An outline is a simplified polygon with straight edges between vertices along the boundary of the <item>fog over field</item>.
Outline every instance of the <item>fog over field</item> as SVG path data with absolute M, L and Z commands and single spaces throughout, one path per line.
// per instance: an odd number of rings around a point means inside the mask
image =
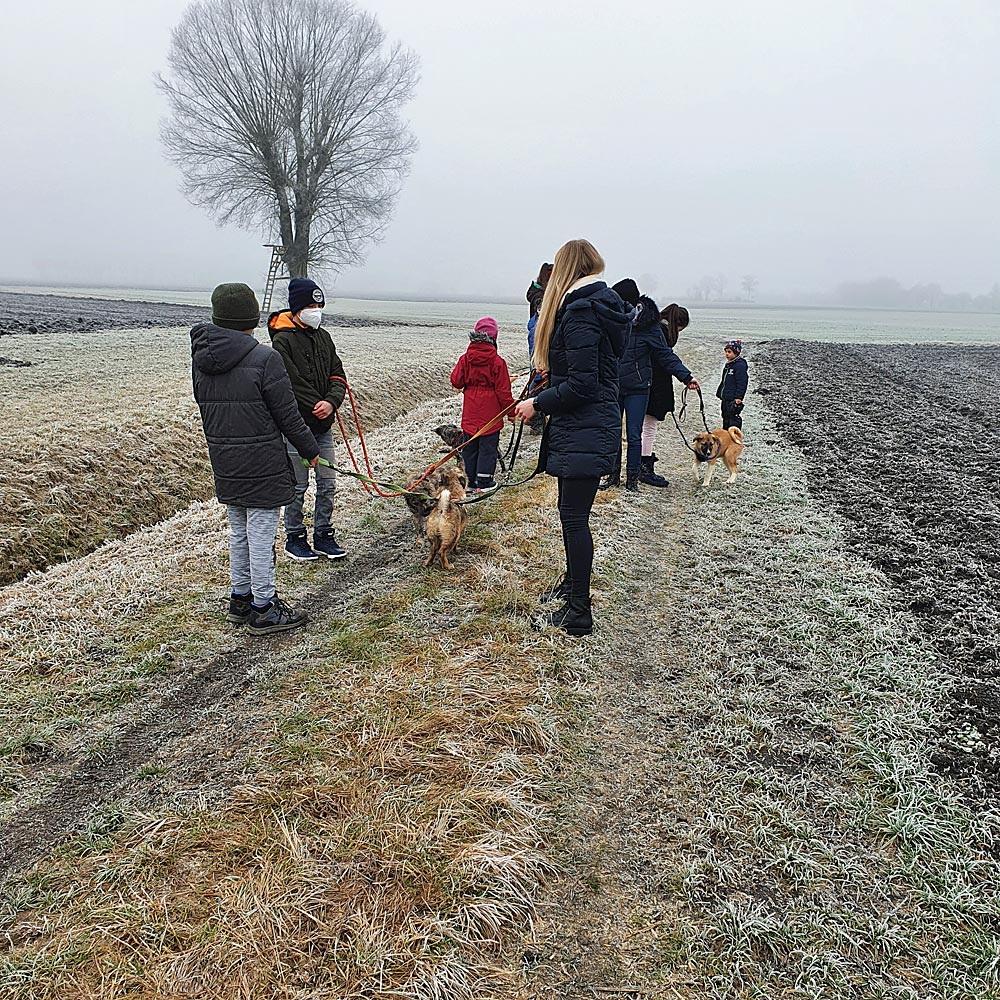
M 559 0 L 469 6 L 453 0 L 367 0 L 389 34 L 420 54 L 423 76 L 408 114 L 421 145 L 385 238 L 362 267 L 341 275 L 338 288 L 359 293 L 517 295 L 541 260 L 568 238 L 586 235 L 605 253 L 611 272 L 653 276 L 663 294 L 680 295 L 706 275 L 726 274 L 734 298 L 746 273 L 759 278 L 759 302 L 831 289 L 840 282 L 889 275 L 907 286 L 934 282 L 949 291 L 987 292 L 1000 277 L 996 235 L 1000 221 L 1000 145 L 994 119 L 1000 93 L 1000 14 L 993 0 L 956 0 L 946 10 L 932 0 L 818 3 L 637 0 L 616 4 Z M 185 0 L 147 2 L 40 0 L 5 10 L 5 56 L 0 69 L 7 153 L 0 161 L 0 218 L 6 238 L 0 248 L 0 282 L 205 287 L 225 278 L 259 282 L 267 265 L 259 234 L 218 229 L 179 193 L 180 175 L 162 156 L 157 127 L 165 108 L 152 76 L 165 67 L 171 29 L 186 6 Z

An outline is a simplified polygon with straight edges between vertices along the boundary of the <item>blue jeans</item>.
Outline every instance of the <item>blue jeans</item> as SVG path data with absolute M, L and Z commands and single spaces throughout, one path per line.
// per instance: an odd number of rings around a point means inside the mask
M 641 463 L 642 441 L 642 427 L 650 392 L 646 391 L 630 394 L 619 397 L 620 410 L 625 415 L 627 444 L 626 453 L 626 475 L 638 475 Z
M 303 465 L 301 457 L 293 445 L 286 440 L 286 445 L 296 480 L 296 499 L 284 509 L 284 523 L 286 535 L 305 537 L 306 529 L 303 520 L 303 501 L 309 485 L 309 468 Z M 316 494 L 314 516 L 314 533 L 330 531 L 333 506 L 336 487 L 335 469 L 317 465 L 315 469 L 316 483 Z M 314 433 L 319 449 L 320 457 L 334 465 L 335 457 L 332 430 Z

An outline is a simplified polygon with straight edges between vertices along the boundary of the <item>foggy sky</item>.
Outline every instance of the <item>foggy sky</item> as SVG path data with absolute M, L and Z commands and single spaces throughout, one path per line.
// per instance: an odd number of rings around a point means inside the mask
M 421 144 L 384 241 L 371 250 L 366 265 L 336 279 L 340 292 L 520 295 L 540 263 L 568 238 L 589 237 L 608 260 L 609 276 L 654 274 L 662 291 L 680 294 L 703 274 L 725 272 L 733 289 L 746 272 L 759 276 L 761 295 L 825 290 L 842 281 L 890 274 L 906 284 L 936 280 L 949 290 L 983 291 L 1000 278 L 1000 5 L 994 0 L 688 0 L 459 2 L 455 0 L 365 0 L 391 37 L 409 44 L 422 59 L 422 78 L 408 113 Z M 262 284 L 268 258 L 258 234 L 218 228 L 179 194 L 180 175 L 163 157 L 157 130 L 166 105 L 153 86 L 153 72 L 165 70 L 170 30 L 187 4 L 182 0 L 36 0 L 4 7 L 0 86 L 4 149 L 0 161 L 0 282 L 87 283 L 149 287 L 209 287 L 224 279 Z

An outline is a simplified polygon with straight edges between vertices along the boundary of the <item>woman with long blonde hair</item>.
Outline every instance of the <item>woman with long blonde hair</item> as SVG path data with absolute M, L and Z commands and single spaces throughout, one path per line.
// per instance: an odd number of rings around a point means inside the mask
M 563 599 L 565 603 L 549 617 L 549 623 L 575 636 L 589 635 L 593 628 L 589 593 L 594 549 L 588 521 L 601 477 L 610 474 L 620 450 L 621 425 L 618 404 L 618 363 L 626 347 L 630 317 L 621 299 L 601 278 L 606 265 L 597 250 L 586 240 L 570 240 L 556 253 L 535 329 L 533 365 L 539 371 L 548 373 L 548 386 L 534 398 L 520 402 L 514 412 L 526 421 L 540 413 L 549 417 L 541 444 L 539 466 L 559 481 L 558 505 L 566 554 L 566 572 L 561 583 L 542 596 L 543 600 Z

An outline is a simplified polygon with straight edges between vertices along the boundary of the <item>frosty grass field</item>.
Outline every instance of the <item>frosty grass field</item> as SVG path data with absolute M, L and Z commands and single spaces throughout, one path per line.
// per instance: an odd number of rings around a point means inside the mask
M 679 352 L 709 388 L 720 368 L 719 340 L 742 331 L 753 376 L 741 482 L 697 491 L 672 424 L 662 426 L 656 446 L 672 489 L 598 498 L 594 636 L 581 643 L 531 630 L 536 594 L 555 579 L 561 558 L 553 483 L 543 477 L 474 509 L 452 573 L 422 570 L 406 509 L 341 480 L 336 517 L 351 558 L 337 566 L 278 563 L 280 589 L 313 612 L 307 631 L 256 643 L 223 621 L 227 534 L 211 487 L 190 387 L 185 312 L 155 328 L 157 305 L 66 301 L 67 321 L 28 334 L 29 298 L 0 296 L 0 583 L 0 996 L 17 1000 L 77 997 L 318 998 L 554 998 L 604 995 L 700 998 L 975 998 L 1000 996 L 995 607 L 997 455 L 981 445 L 997 426 L 996 361 L 980 344 L 998 332 L 983 316 L 697 310 Z M 439 454 L 432 427 L 459 414 L 446 378 L 479 306 L 345 303 L 334 337 L 359 395 L 370 446 L 384 474 L 403 477 Z M 525 367 L 520 307 L 501 312 L 501 345 L 514 372 Z

